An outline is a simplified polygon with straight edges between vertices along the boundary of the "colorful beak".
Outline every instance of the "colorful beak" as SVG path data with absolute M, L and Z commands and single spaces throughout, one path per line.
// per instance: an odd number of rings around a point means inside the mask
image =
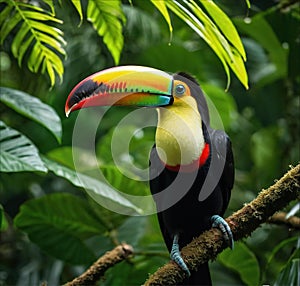
M 73 88 L 66 101 L 65 112 L 67 117 L 72 111 L 92 106 L 104 106 L 121 105 L 128 106 L 151 107 L 158 107 L 171 105 L 173 102 L 172 92 L 173 84 L 173 79 L 172 75 L 156 69 L 140 66 L 121 66 L 101 71 L 90 76 L 83 80 Z

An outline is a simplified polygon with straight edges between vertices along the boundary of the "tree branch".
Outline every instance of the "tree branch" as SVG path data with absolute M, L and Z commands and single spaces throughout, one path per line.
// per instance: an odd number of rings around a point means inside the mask
M 235 240 L 239 240 L 248 236 L 263 223 L 265 222 L 272 216 L 271 221 L 276 217 L 276 221 L 283 219 L 280 212 L 276 215 L 273 214 L 284 207 L 291 201 L 300 198 L 300 164 L 298 164 L 273 185 L 266 190 L 262 190 L 255 199 L 226 219 L 232 231 Z M 197 270 L 197 267 L 211 259 L 215 259 L 216 257 L 226 246 L 223 240 L 222 235 L 218 229 L 211 229 L 201 235 L 181 250 L 182 255 L 188 266 L 192 270 Z M 133 253 L 132 247 L 127 244 L 122 244 L 107 253 L 100 258 L 85 272 L 81 275 L 65 285 L 66 286 L 93 285 L 103 276 L 106 270 L 118 263 L 124 260 Z M 182 282 L 185 277 L 185 272 L 172 261 L 171 261 L 159 269 L 146 281 L 145 286 L 160 285 L 173 285 Z M 286 221 L 295 227 L 295 223 L 299 228 L 299 218 L 292 217 Z
M 226 219 L 232 231 L 235 240 L 239 240 L 248 236 L 271 216 L 277 211 L 285 207 L 290 202 L 300 197 L 300 163 L 284 175 L 281 179 L 267 189 L 261 191 L 255 199 Z M 190 270 L 197 270 L 198 266 L 216 257 L 226 246 L 223 240 L 221 233 L 218 229 L 211 229 L 201 235 L 181 250 L 181 254 Z M 175 262 L 171 261 L 160 268 L 146 281 L 145 286 L 172 285 L 182 282 L 186 274 Z
M 288 226 L 289 228 L 300 229 L 300 218 L 296 216 L 292 216 L 286 219 L 287 213 L 283 212 L 277 212 L 279 213 L 275 213 L 272 217 L 269 218 L 267 222 L 270 223 L 284 225 Z
M 89 285 L 93 285 L 99 280 L 101 276 L 103 276 L 106 270 L 118 263 L 124 260 L 134 252 L 131 246 L 127 244 L 123 244 L 116 247 L 112 250 L 106 253 L 101 257 L 81 275 L 70 282 L 66 283 L 65 286 L 70 286 Z

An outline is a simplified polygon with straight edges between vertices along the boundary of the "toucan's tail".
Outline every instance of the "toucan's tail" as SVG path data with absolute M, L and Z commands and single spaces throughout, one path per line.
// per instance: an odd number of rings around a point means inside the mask
M 212 285 L 210 274 L 209 270 L 208 263 L 204 263 L 206 264 L 201 265 L 198 271 L 191 271 L 191 275 L 189 278 L 185 279 L 181 285 L 185 286 L 190 285 L 202 285 L 200 286 Z

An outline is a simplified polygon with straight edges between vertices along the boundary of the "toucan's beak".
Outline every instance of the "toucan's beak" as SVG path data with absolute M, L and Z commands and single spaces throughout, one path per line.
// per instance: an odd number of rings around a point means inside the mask
M 171 105 L 173 102 L 172 92 L 173 84 L 173 79 L 172 75 L 156 69 L 139 66 L 121 66 L 101 71 L 90 76 L 83 80 L 73 88 L 67 99 L 65 107 L 65 112 L 67 116 L 73 111 L 83 108 L 93 106 L 102 106 L 121 105 L 130 106 L 153 107 L 158 107 Z

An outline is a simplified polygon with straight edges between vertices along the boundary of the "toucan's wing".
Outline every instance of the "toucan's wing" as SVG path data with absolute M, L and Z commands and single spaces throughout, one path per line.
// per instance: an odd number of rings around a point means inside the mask
M 230 139 L 227 134 L 223 131 L 217 130 L 213 130 L 210 134 L 211 142 L 213 149 L 212 151 L 214 155 L 211 156 L 216 156 L 217 160 L 217 164 L 223 168 L 222 170 L 221 177 L 219 181 L 219 186 L 222 191 L 223 203 L 222 209 L 222 213 L 224 213 L 228 205 L 230 198 L 234 182 L 234 162 L 232 148 Z

